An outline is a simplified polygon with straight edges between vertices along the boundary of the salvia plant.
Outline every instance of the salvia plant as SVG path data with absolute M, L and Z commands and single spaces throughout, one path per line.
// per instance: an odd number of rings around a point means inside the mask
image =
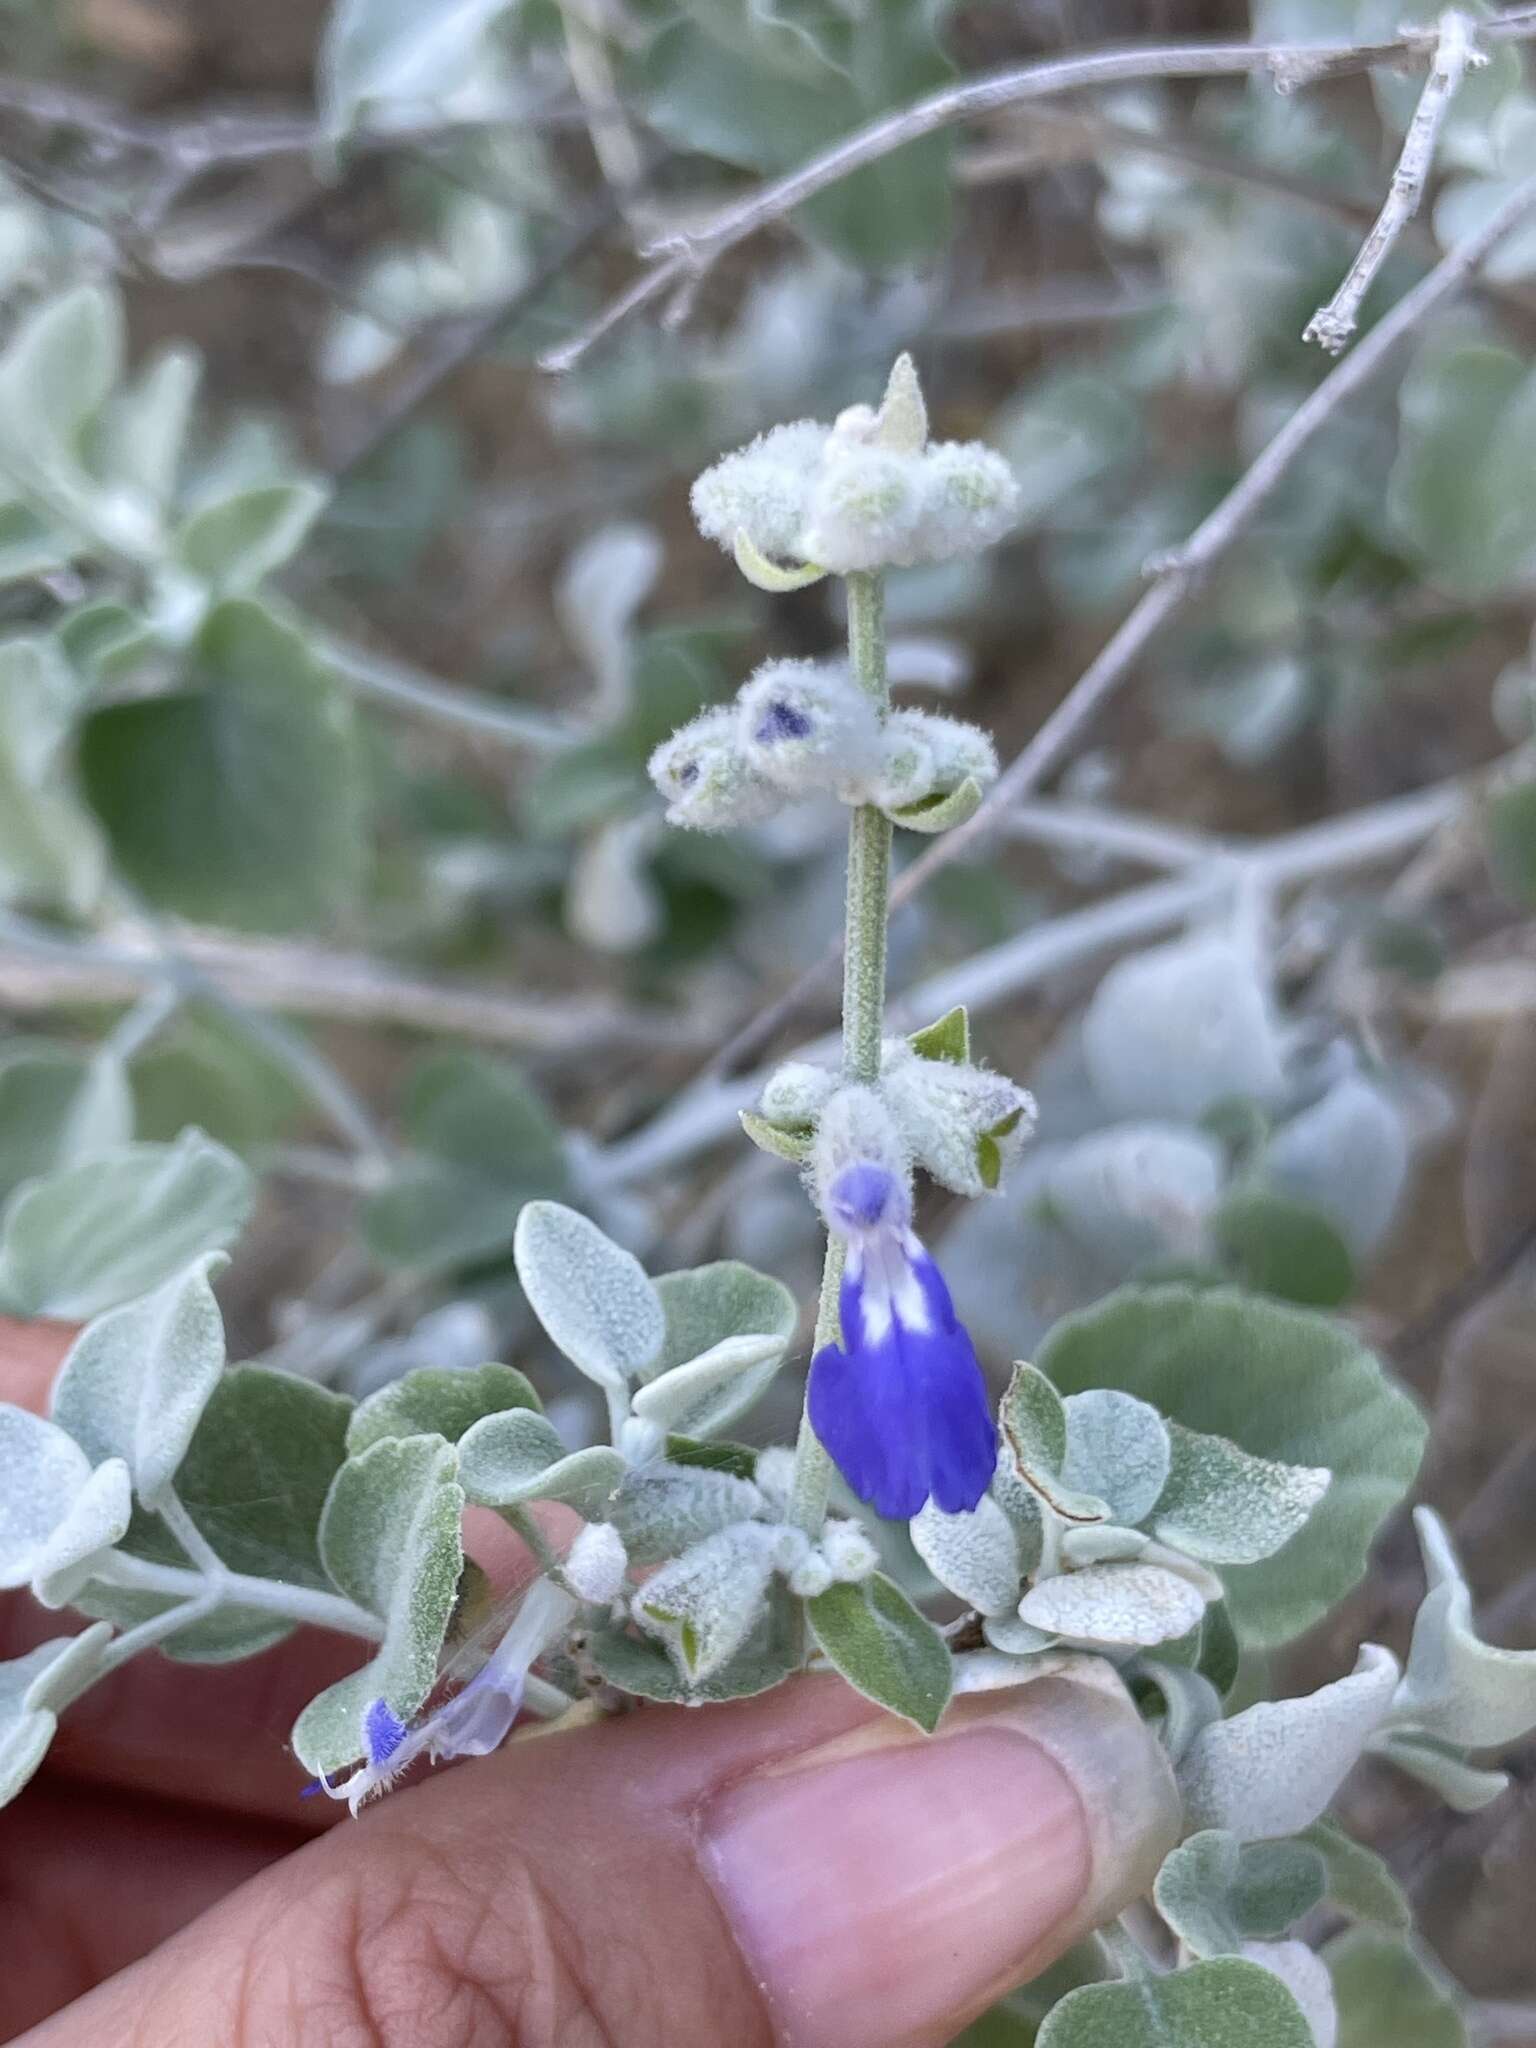
M 976 554 L 1008 532 L 1021 483 L 993 449 L 932 439 L 918 376 L 902 356 L 878 405 L 779 426 L 704 471 L 691 495 L 698 528 L 768 592 L 841 578 L 848 644 L 821 660 L 772 660 L 656 747 L 649 770 L 677 830 L 728 834 L 815 793 L 846 806 L 848 842 L 841 1058 L 781 1065 L 742 1120 L 748 1137 L 798 1175 L 827 1240 L 802 1423 L 794 1447 L 752 1448 L 732 1434 L 794 1353 L 801 1305 L 780 1281 L 733 1259 L 654 1276 L 594 1220 L 558 1199 L 513 1197 L 516 1276 L 551 1345 L 602 1396 L 608 1440 L 570 1445 L 512 1366 L 409 1369 L 358 1400 L 264 1364 L 229 1365 L 213 1282 L 250 1206 L 242 1162 L 195 1132 L 32 1179 L 6 1212 L 0 1272 L 4 1308 L 84 1320 L 43 1415 L 0 1408 L 0 1583 L 88 1619 L 0 1669 L 0 1786 L 8 1799 L 37 1771 L 60 1717 L 85 1691 L 150 1648 L 191 1661 L 239 1660 L 310 1622 L 357 1638 L 359 1667 L 308 1702 L 291 1731 L 296 1787 L 360 1808 L 417 1764 L 490 1752 L 518 1721 L 650 1701 L 705 1708 L 825 1667 L 887 1710 L 931 1732 L 954 1697 L 1070 1672 L 1127 1694 L 1157 1734 L 1184 1823 L 1144 1906 L 1098 1934 L 1030 1996 L 1047 2048 L 1198 2042 L 1329 2048 L 1338 2024 L 1319 1928 L 1336 1975 L 1407 1929 L 1406 1902 L 1384 1866 L 1327 1818 L 1345 1775 L 1370 1752 L 1469 1812 L 1502 1789 L 1497 1753 L 1536 1726 L 1536 1656 L 1484 1644 L 1447 1531 L 1428 1508 L 1415 1514 L 1427 1585 L 1405 1662 L 1368 1643 L 1352 1672 L 1300 1698 L 1263 1697 L 1262 1656 L 1319 1620 L 1361 1577 L 1371 1539 L 1412 1482 L 1425 1436 L 1418 1411 L 1351 1329 L 1315 1309 L 1240 1290 L 1212 1257 L 1238 1240 L 1234 1199 L 1301 1200 L 1319 1135 L 1372 1161 L 1364 1236 L 1380 1232 L 1403 1179 L 1405 1140 L 1366 1080 L 1343 1072 L 1264 1144 L 1268 1177 L 1234 1189 L 1213 1105 L 1278 1097 L 1290 1049 L 1236 922 L 1134 957 L 1105 980 L 1082 1026 L 1080 1056 L 1099 1101 L 1041 1174 L 1030 1167 L 1031 1097 L 979 1058 L 962 1008 L 906 1036 L 887 1030 L 884 993 L 893 827 L 936 835 L 969 818 L 998 769 L 991 739 L 976 726 L 892 703 L 883 608 L 886 571 Z M 1056 1320 L 993 1404 L 966 1322 L 1005 1303 L 954 1230 L 953 1287 L 916 1227 L 928 1188 L 1084 1241 L 1128 1270 L 1157 1250 L 1166 1271 Z M 466 1503 L 497 1512 L 527 1543 L 536 1576 L 500 1607 L 460 1538 Z M 1179 1049 L 1200 1023 L 1199 1087 Z

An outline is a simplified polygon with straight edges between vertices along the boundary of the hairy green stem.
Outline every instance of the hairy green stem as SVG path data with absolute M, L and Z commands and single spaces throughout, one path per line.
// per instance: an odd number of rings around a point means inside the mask
M 849 826 L 842 1024 L 842 1069 L 845 1080 L 868 1083 L 879 1079 L 884 1024 L 888 909 L 892 826 L 874 805 L 855 808 Z M 877 571 L 852 574 L 846 580 L 849 657 L 854 677 L 876 703 L 882 717 L 888 708 L 883 578 Z M 831 1469 L 830 1460 L 816 1436 L 807 1413 L 803 1413 L 797 1442 L 792 1507 L 795 1522 L 812 1537 L 819 1535 L 825 1516 Z M 843 1243 L 828 1235 L 814 1343 L 816 1351 L 840 1338 L 839 1292 L 844 1262 Z

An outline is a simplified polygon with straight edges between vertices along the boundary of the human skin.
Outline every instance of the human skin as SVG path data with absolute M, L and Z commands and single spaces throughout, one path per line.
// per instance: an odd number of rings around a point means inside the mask
M 1078 1670 L 956 1703 L 933 1739 L 878 1711 L 831 1676 L 805 1676 L 762 1698 L 697 1712 L 652 1708 L 563 1731 L 517 1735 L 500 1753 L 414 1780 L 352 1821 L 325 1800 L 297 1801 L 300 1772 L 283 1745 L 292 1717 L 317 1688 L 357 1662 L 357 1646 L 307 1632 L 247 1663 L 199 1670 L 147 1654 L 71 1708 L 44 1771 L 0 1821 L 0 1919 L 7 1931 L 0 2037 L 43 2048 L 524 2048 L 941 2048 L 972 2017 L 1146 1888 L 1176 1829 L 1177 1807 L 1161 1752 L 1117 1690 Z M 40 1408 L 70 1333 L 62 1326 L 0 1324 L 0 1397 Z M 18 1595 L 0 1602 L 0 1656 L 14 1655 L 60 1627 Z M 470 1538 L 494 1574 L 516 1575 L 507 1534 L 495 1523 Z

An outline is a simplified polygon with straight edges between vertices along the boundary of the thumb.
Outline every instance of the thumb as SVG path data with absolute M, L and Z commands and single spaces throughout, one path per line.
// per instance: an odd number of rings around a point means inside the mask
M 549 2048 L 613 2041 L 634 2048 L 941 2048 L 968 2020 L 1145 1889 L 1177 1832 L 1178 1805 L 1165 1757 L 1115 1678 L 1092 1659 L 1063 1659 L 1061 1669 L 1024 1687 L 959 1701 L 931 1739 L 872 1709 L 832 1678 L 804 1677 L 766 1698 L 700 1712 L 646 1709 L 622 1720 L 526 1740 L 397 1795 L 251 1882 L 165 1946 L 26 2038 L 33 2048 L 81 2048 L 104 2039 L 204 2041 L 222 2048 L 299 2048 L 359 2040 L 387 2048 Z

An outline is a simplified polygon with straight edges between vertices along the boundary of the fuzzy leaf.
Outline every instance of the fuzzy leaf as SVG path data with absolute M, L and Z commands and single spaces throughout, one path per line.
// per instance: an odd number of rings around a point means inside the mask
M 27 1184 L 9 1201 L 0 1224 L 0 1307 L 13 1314 L 83 1320 L 153 1290 L 195 1258 L 231 1243 L 245 1224 L 253 1197 L 253 1177 L 240 1159 L 194 1130 L 188 1130 L 172 1145 L 137 1144 Z
M 809 1155 L 814 1135 L 810 1129 L 790 1128 L 774 1124 L 754 1111 L 740 1110 L 738 1116 L 744 1133 L 760 1150 L 794 1164 L 802 1164 Z
M 1277 1938 L 1307 1913 L 1325 1896 L 1324 1860 L 1313 1850 L 1291 1841 L 1265 1841 L 1244 1846 L 1223 1830 L 1208 1830 L 1190 1836 L 1169 1854 L 1159 1871 L 1154 1888 L 1155 1904 L 1170 1927 L 1198 1958 L 1240 1954 L 1245 1940 Z
M 776 594 L 800 590 L 824 579 L 829 572 L 811 563 L 789 566 L 776 563 L 762 553 L 745 530 L 738 530 L 733 543 L 733 553 L 738 568 L 747 581 L 759 589 Z
M 1387 1714 L 1398 1677 L 1397 1661 L 1385 1650 L 1367 1643 L 1352 1674 L 1305 1697 L 1260 1703 L 1204 1730 L 1194 1741 L 1177 1770 L 1190 1826 L 1227 1829 L 1242 1842 L 1296 1834 L 1319 1818 Z
M 51 1410 L 54 1421 L 74 1438 L 93 1465 L 115 1457 L 125 1461 L 140 1499 L 151 1499 L 176 1475 L 225 1364 L 223 1324 L 209 1277 L 225 1260 L 215 1253 L 198 1260 L 152 1294 L 100 1316 L 81 1333 L 68 1353 L 53 1392 Z
M 1390 1931 L 1405 1932 L 1412 1926 L 1412 1909 L 1409 1900 L 1383 1858 L 1352 1839 L 1334 1822 L 1321 1818 L 1296 1838 L 1320 1856 L 1325 1870 L 1327 1899 L 1342 1912 Z
M 220 595 L 248 592 L 295 554 L 324 506 L 327 492 L 312 482 L 302 480 L 256 486 L 199 508 L 189 516 L 174 539 L 174 551 L 187 572 Z
M 122 1061 L 101 1055 L 88 1060 L 63 1047 L 41 1045 L 12 1053 L 0 1063 L 0 1197 L 8 1194 L 23 1182 L 80 1163 L 127 1144 L 133 1135 L 134 1107 Z
M 983 798 L 982 787 L 973 777 L 966 777 L 952 791 L 927 797 L 909 805 L 885 807 L 885 814 L 896 826 L 927 836 L 936 835 L 968 821 L 980 808 Z
M 945 1061 L 952 1064 L 967 1065 L 971 1064 L 971 1049 L 968 1013 L 965 1005 L 957 1005 L 931 1024 L 910 1035 L 907 1042 L 920 1058 Z
M 858 1584 L 836 1584 L 806 1604 L 806 1614 L 817 1643 L 834 1667 L 858 1692 L 930 1733 L 935 1729 L 952 1692 L 953 1681 L 952 1658 L 940 1634 L 890 1579 L 880 1574 Z
M 1089 1077 L 1102 1100 L 1116 1117 L 1163 1117 L 1191 1123 L 1224 1097 L 1248 1097 L 1267 1102 L 1279 1092 L 1284 1080 L 1279 1023 L 1252 958 L 1228 939 L 1198 935 L 1154 947 L 1117 963 L 1099 984 L 1082 1025 L 1082 1050 Z
M 725 1472 L 675 1467 L 659 1461 L 631 1472 L 623 1479 L 607 1513 L 617 1529 L 633 1564 L 660 1563 L 736 1523 L 750 1521 L 762 1511 L 762 1497 L 755 1485 Z
M 83 480 L 78 446 L 85 427 L 110 394 L 122 371 L 123 323 L 120 301 L 111 290 L 84 284 L 35 306 L 15 325 L 0 362 L 0 445 L 19 455 L 27 468 L 47 483 L 68 489 Z
M 529 1380 L 518 1370 L 495 1362 L 464 1371 L 426 1367 L 408 1372 L 367 1397 L 352 1414 L 346 1437 L 347 1455 L 356 1456 L 380 1439 L 435 1433 L 456 1444 L 473 1424 L 489 1415 L 511 1410 L 541 1411 L 542 1404 Z
M 656 1365 L 665 1340 L 665 1317 L 661 1297 L 633 1255 L 613 1243 L 598 1227 L 576 1211 L 556 1202 L 534 1201 L 522 1208 L 514 1236 L 514 1252 L 519 1278 L 535 1314 L 558 1349 L 585 1375 L 601 1384 L 619 1387 Z
M 1015 1489 L 1024 1487 L 1038 1495 L 1063 1519 L 1080 1525 L 1108 1520 L 1108 1505 L 1097 1497 L 1076 1492 L 1060 1476 L 1069 1443 L 1066 1408 L 1049 1380 L 1033 1364 L 1017 1363 L 1000 1407 L 1000 1422 L 1006 1448 L 994 1489 L 1002 1492 L 1005 1509 L 1017 1520 L 1022 1503 Z
M 761 1522 L 738 1522 L 704 1539 L 652 1575 L 634 1597 L 631 1612 L 641 1628 L 663 1642 L 685 1684 L 691 1688 L 716 1673 L 739 1651 L 758 1620 L 773 1576 L 776 1531 Z
M 1242 1958 L 1218 1958 L 1176 1972 L 1135 1982 L 1086 1986 L 1071 1992 L 1050 2011 L 1037 2036 L 1037 2048 L 1316 2048 L 1310 2027 L 1290 1992 L 1271 1973 Z
M 1459 1746 L 1416 1734 L 1413 1730 L 1385 1729 L 1372 1739 L 1369 1749 L 1432 1790 L 1451 1810 L 1466 1814 L 1479 1812 L 1509 1789 L 1509 1776 L 1501 1770 L 1479 1767 L 1468 1762 Z
M 1168 1481 L 1158 1502 L 1153 1524 L 1157 1536 L 1174 1548 L 1211 1563 L 1247 1563 L 1270 1556 L 1299 1533 L 1329 1488 L 1331 1476 L 1325 1468 L 1287 1465 L 1254 1457 L 1223 1438 L 1203 1435 L 1173 1422 L 1169 1427 L 1173 1455 Z
M 798 1322 L 797 1303 L 784 1285 L 740 1262 L 729 1260 L 662 1276 L 655 1284 L 666 1321 L 660 1354 L 640 1375 L 647 1383 L 634 1397 L 634 1413 L 661 1421 L 669 1431 L 703 1439 L 728 1426 L 760 1399 L 780 1367 Z M 664 1376 L 672 1383 L 664 1394 L 660 1383 Z
M 1473 1625 L 1471 1596 L 1443 1522 L 1429 1507 L 1418 1507 L 1414 1519 L 1426 1567 L 1428 1590 L 1416 1619 L 1404 1677 L 1393 1706 L 1394 1730 L 1422 1734 L 1464 1750 L 1496 1748 L 1518 1741 L 1536 1725 L 1536 1650 L 1508 1650 L 1480 1642 Z
M 766 1368 L 776 1372 L 787 1350 L 787 1339 L 770 1335 L 727 1338 L 696 1359 L 652 1378 L 636 1391 L 632 1405 L 634 1416 L 655 1423 L 670 1432 L 706 1437 L 715 1426 L 724 1426 L 755 1398 Z M 746 1400 L 741 1399 L 743 1384 L 752 1382 Z
M 986 1616 L 1000 1615 L 1016 1607 L 1023 1573 L 1018 1536 L 1006 1512 L 988 1493 L 971 1513 L 945 1513 L 929 1501 L 909 1525 L 913 1546 L 943 1586 Z
M 0 1472 L 5 1473 L 5 1491 L 0 1497 L 0 1588 L 11 1588 L 71 1571 L 117 1542 L 127 1528 L 131 1512 L 131 1482 L 122 1458 L 108 1458 L 95 1472 L 82 1448 L 61 1427 L 18 1407 L 0 1403 Z
M 1165 1286 L 1125 1288 L 1053 1327 L 1041 1349 L 1040 1362 L 1063 1393 L 1113 1386 L 1137 1395 L 1185 1427 L 1225 1438 L 1266 1459 L 1333 1470 L 1333 1482 L 1300 1531 L 1272 1558 L 1223 1572 L 1233 1619 L 1244 1641 L 1259 1648 L 1286 1641 L 1322 1617 L 1359 1578 L 1374 1534 L 1417 1470 L 1426 1431 L 1418 1411 L 1352 1331 L 1318 1314 L 1225 1290 Z
M 701 1705 L 754 1696 L 773 1688 L 798 1667 L 800 1660 L 799 1609 L 782 1585 L 771 1586 L 764 1607 L 737 1652 L 717 1669 L 692 1683 L 680 1675 L 675 1663 L 660 1643 L 613 1628 L 594 1631 L 587 1641 L 596 1668 L 610 1683 L 645 1699 L 688 1705 Z
M 58 1714 L 95 1680 L 103 1652 L 113 1636 L 110 1624 L 100 1622 L 75 1635 L 47 1641 L 21 1657 L 0 1664 L 0 1807 L 14 1798 L 40 1766 L 56 1730 Z
M 438 1436 L 383 1439 L 340 1468 L 320 1522 L 319 1547 L 326 1571 L 339 1589 L 379 1618 L 386 1632 L 378 1652 L 365 1667 L 326 1689 L 301 1712 L 292 1732 L 293 1747 L 306 1768 L 316 1773 L 337 1771 L 361 1755 L 360 1722 L 368 1702 L 382 1696 L 399 1719 L 408 1720 L 424 1703 L 436 1680 L 439 1655 L 453 1609 L 462 1563 L 459 1523 L 465 1496 L 455 1477 L 455 1450 Z
M 1395 2048 L 1466 2048 L 1466 2031 L 1457 2010 L 1403 1940 L 1368 1928 L 1355 1928 L 1331 1940 L 1322 1954 L 1332 1976 L 1339 2026 L 1335 2048 L 1380 2048 L 1384 2042 Z
M 1206 1596 L 1190 1579 L 1155 1562 L 1102 1563 L 1036 1583 L 1018 1605 L 1020 1618 L 1034 1627 L 1072 1641 L 1146 1647 L 1177 1639 L 1198 1625 L 1205 1610 Z
M 1117 1390 L 1094 1390 L 1070 1396 L 1064 1403 L 1067 1421 L 1067 1447 L 1060 1473 L 1068 1488 L 1103 1499 L 1117 1522 L 1132 1527 L 1146 1518 L 1162 1493 L 1170 1465 L 1169 1431 L 1158 1413 L 1145 1402 Z
M 459 1475 L 469 1498 L 478 1504 L 499 1508 L 517 1507 L 534 1500 L 558 1500 L 574 1507 L 589 1518 L 601 1516 L 626 1470 L 621 1454 L 604 1446 L 593 1446 L 571 1454 L 543 1414 L 524 1408 L 493 1413 L 472 1424 L 459 1441 Z

